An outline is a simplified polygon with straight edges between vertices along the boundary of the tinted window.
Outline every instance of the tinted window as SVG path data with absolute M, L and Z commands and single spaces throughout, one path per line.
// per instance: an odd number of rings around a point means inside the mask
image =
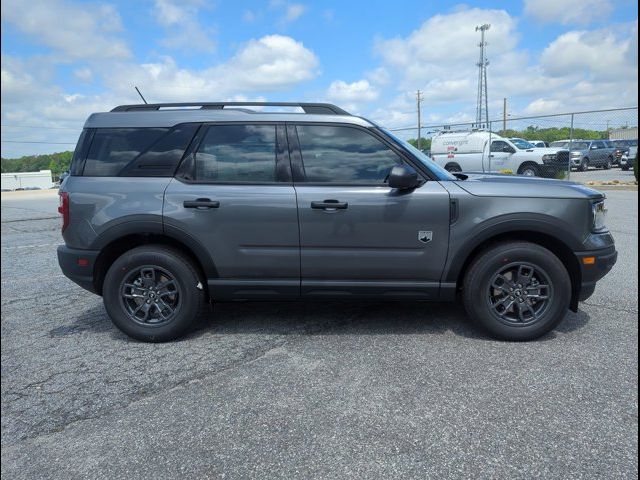
M 502 141 L 493 141 L 491 145 L 490 151 L 493 152 L 503 152 L 505 147 L 509 146 L 506 142 Z
M 201 143 L 195 156 L 195 179 L 200 181 L 219 182 L 276 182 L 276 131 L 274 125 L 222 125 L 209 127 L 206 134 Z
M 91 137 L 90 131 L 87 129 L 83 129 L 76 146 L 72 159 L 69 171 L 70 175 L 79 175 L 82 173 L 82 169 L 88 146 L 88 142 Z
M 181 124 L 171 129 L 167 134 L 163 136 L 146 151 L 141 154 L 126 166 L 119 174 L 122 176 L 173 176 L 174 171 L 183 155 L 185 150 L 193 137 L 199 125 L 197 124 Z
M 307 182 L 358 184 L 383 184 L 392 167 L 402 162 L 395 152 L 369 133 L 352 127 L 334 126 L 300 125 L 297 130 Z
M 121 170 L 141 153 L 146 151 L 163 135 L 169 130 L 165 128 L 125 128 L 121 129 L 96 129 L 85 164 L 83 175 L 88 176 L 117 176 Z

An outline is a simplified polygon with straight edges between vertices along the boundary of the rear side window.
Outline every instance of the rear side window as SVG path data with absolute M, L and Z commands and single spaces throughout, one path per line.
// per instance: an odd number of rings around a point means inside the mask
M 276 125 L 217 125 L 209 127 L 195 155 L 195 180 L 205 182 L 245 182 L 254 183 L 277 182 L 276 167 Z
M 298 125 L 296 128 L 307 182 L 314 183 L 361 184 L 383 184 L 392 168 L 402 162 L 399 156 L 386 145 L 368 132 L 352 127 L 338 126 Z
M 199 126 L 198 124 L 182 124 L 173 128 L 121 170 L 119 176 L 173 176 L 175 170 L 183 155 L 185 150 L 190 142 Z
M 116 128 L 114 129 L 96 129 L 86 160 L 83 175 L 88 176 L 116 176 L 133 160 L 146 151 L 164 135 L 168 132 L 168 128 Z
M 76 146 L 72 159 L 69 171 L 70 175 L 81 175 L 83 167 L 91 137 L 91 131 L 87 129 L 83 129 Z

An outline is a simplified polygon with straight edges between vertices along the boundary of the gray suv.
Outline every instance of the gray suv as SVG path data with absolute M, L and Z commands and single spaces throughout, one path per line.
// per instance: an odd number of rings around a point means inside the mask
M 570 156 L 572 166 L 581 171 L 587 171 L 590 166 L 598 168 L 610 169 L 615 162 L 615 146 L 608 140 L 587 140 L 583 141 L 573 141 L 566 146 L 571 149 Z
M 241 300 L 309 300 L 346 299 L 462 301 L 470 317 L 499 339 L 529 340 L 547 333 L 594 291 L 596 282 L 612 268 L 617 257 L 613 239 L 605 225 L 604 195 L 577 183 L 514 176 L 450 174 L 418 150 L 372 122 L 329 104 L 219 103 L 126 105 L 88 117 L 73 157 L 70 174 L 60 187 L 63 244 L 57 251 L 62 272 L 80 286 L 103 297 L 105 308 L 115 325 L 130 336 L 143 341 L 165 341 L 179 337 L 191 328 L 202 303 Z M 253 111 L 247 106 L 297 107 L 300 113 Z

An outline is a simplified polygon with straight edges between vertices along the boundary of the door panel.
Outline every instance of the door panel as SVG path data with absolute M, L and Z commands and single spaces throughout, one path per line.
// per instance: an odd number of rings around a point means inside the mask
M 210 293 L 214 299 L 284 296 L 299 296 L 300 269 L 298 217 L 295 191 L 292 184 L 284 125 L 248 124 L 217 124 L 205 126 L 182 164 L 177 178 L 173 179 L 165 191 L 163 213 L 163 219 L 166 231 L 177 229 L 199 242 L 208 253 L 215 268 L 216 277 L 208 279 Z
M 376 187 L 296 185 L 300 224 L 302 294 L 312 296 L 335 295 L 402 295 L 433 299 L 437 296 L 440 277 L 447 255 L 449 226 L 449 195 L 438 182 L 430 181 L 413 191 L 403 193 L 385 186 Z M 331 209 L 312 208 L 312 203 L 333 200 L 347 204 L 347 208 Z
M 278 295 L 298 295 L 300 269 L 298 223 L 295 191 L 291 185 L 212 185 L 190 184 L 173 179 L 165 192 L 163 215 L 166 224 L 184 231 L 200 242 L 207 250 L 218 273 L 218 279 L 208 279 L 213 298 L 244 297 Z M 207 199 L 220 205 L 216 208 L 185 208 L 185 202 Z

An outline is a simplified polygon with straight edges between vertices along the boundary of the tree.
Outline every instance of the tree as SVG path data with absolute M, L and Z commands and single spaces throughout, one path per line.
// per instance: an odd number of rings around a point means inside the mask
M 431 139 L 429 138 L 420 137 L 420 149 L 425 150 L 430 150 L 431 148 Z M 408 143 L 417 148 L 418 148 L 417 141 L 418 140 L 413 138 L 408 140 Z

